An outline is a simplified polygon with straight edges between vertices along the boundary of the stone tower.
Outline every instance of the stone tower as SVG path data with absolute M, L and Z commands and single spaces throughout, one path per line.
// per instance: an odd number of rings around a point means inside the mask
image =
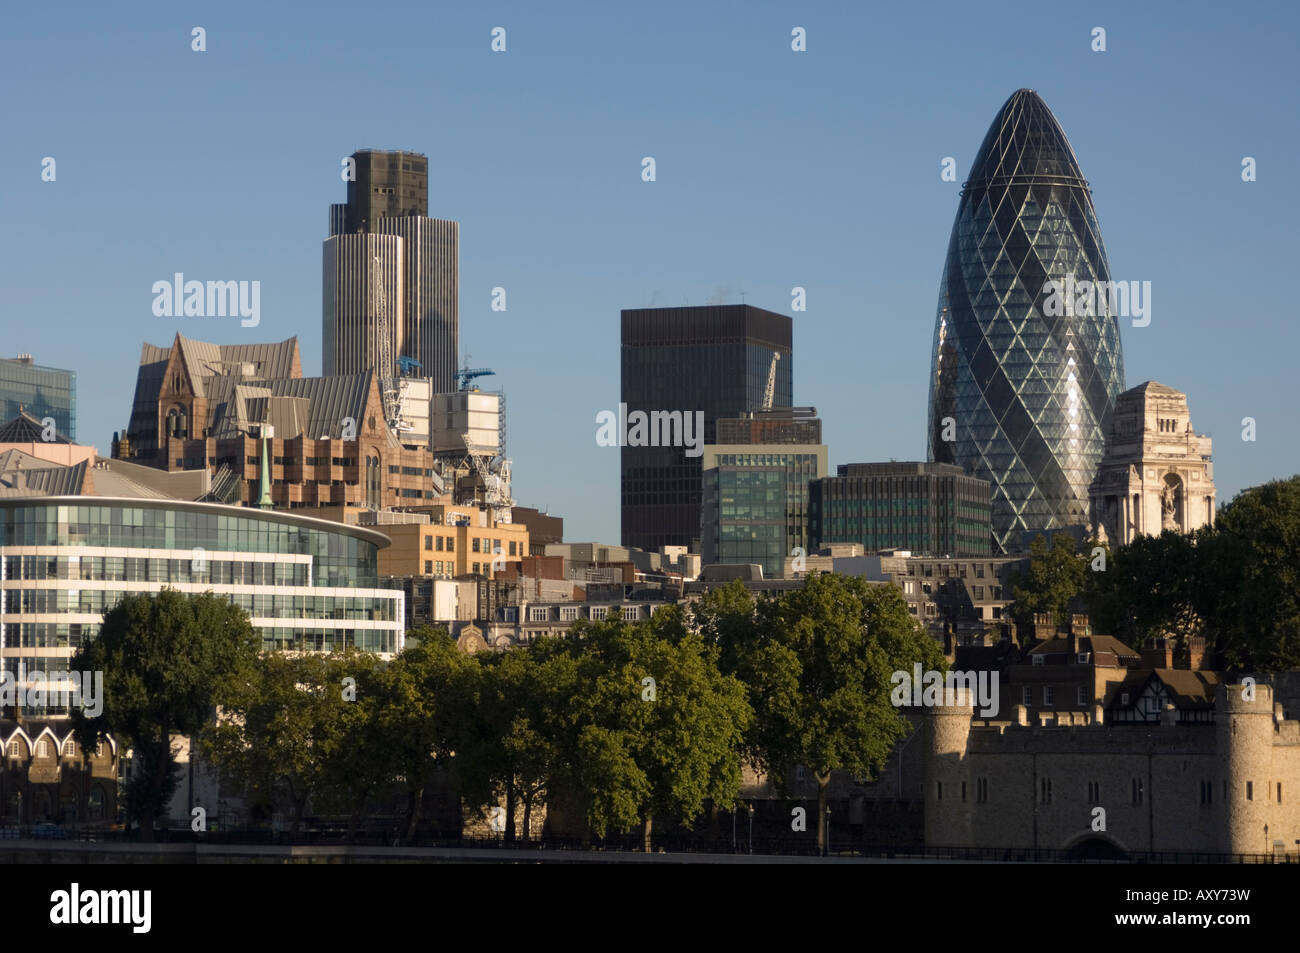
M 969 805 L 975 798 L 969 791 L 966 798 L 962 798 L 962 786 L 970 784 L 967 754 L 972 722 L 972 705 L 964 689 L 959 689 L 958 704 L 937 706 L 927 709 L 925 722 L 927 753 L 924 771 L 924 810 L 925 842 L 927 846 L 953 846 L 971 844 L 971 817 Z
M 1212 793 L 1216 799 L 1222 795 L 1224 802 L 1217 813 L 1220 823 L 1220 849 L 1225 852 L 1261 854 L 1271 852 L 1275 832 L 1270 832 L 1272 794 L 1270 790 L 1275 717 L 1272 686 L 1253 685 L 1253 699 L 1247 699 L 1245 686 L 1239 684 L 1219 685 L 1216 701 L 1216 724 L 1220 787 Z

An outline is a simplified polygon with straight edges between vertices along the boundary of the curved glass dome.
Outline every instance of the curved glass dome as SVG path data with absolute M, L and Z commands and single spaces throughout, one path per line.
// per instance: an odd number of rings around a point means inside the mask
M 1003 550 L 1016 548 L 1022 532 L 1051 530 L 1087 524 L 1089 486 L 1099 465 L 1115 399 L 1123 389 L 1124 375 L 1118 322 L 1104 293 L 1091 314 L 1049 305 L 1053 282 L 1106 282 L 1111 277 L 1090 191 L 1065 133 L 1040 96 L 1024 88 L 1007 99 L 985 136 L 962 192 L 941 281 L 932 352 L 928 416 L 928 453 L 930 461 L 956 464 L 991 482 L 994 543 Z

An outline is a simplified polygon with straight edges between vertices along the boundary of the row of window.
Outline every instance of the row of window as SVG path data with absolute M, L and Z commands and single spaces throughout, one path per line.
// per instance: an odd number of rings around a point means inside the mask
M 304 562 L 280 563 L 244 560 L 210 559 L 200 550 L 187 559 L 106 556 L 11 556 L 4 559 L 5 580 L 151 581 L 156 582 L 204 582 L 218 584 L 308 586 L 308 565 Z
M 316 619 L 361 619 L 393 621 L 396 600 L 383 598 L 238 592 L 222 595 L 254 617 Z M 6 592 L 5 611 L 9 613 L 69 613 L 102 614 L 112 609 L 126 595 L 152 594 L 152 590 L 130 591 L 87 589 L 83 590 L 10 590 Z

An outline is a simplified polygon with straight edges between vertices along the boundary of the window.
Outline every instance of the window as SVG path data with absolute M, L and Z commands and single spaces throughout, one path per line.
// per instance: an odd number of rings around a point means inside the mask
M 20 741 L 14 740 L 9 742 L 8 747 L 8 755 L 11 757 L 16 758 L 21 756 L 21 752 Z
M 1084 706 L 1087 704 L 1086 689 L 1081 685 L 1077 687 L 1077 704 L 1080 706 Z
M 516 549 L 517 545 L 517 541 L 510 541 L 509 546 L 509 555 L 514 556 L 518 553 Z
M 943 789 L 942 782 L 936 782 L 936 798 L 938 801 L 942 801 L 943 793 Z
M 71 739 L 66 740 L 63 747 L 63 753 L 65 757 L 71 757 L 75 756 L 76 750 L 76 745 L 75 740 Z
M 1280 805 L 1283 801 L 1282 794 L 1282 783 L 1278 781 L 1276 788 L 1277 797 L 1277 801 Z
M 984 586 L 980 585 L 973 586 L 974 594 L 974 599 L 979 600 L 984 600 Z
M 961 784 L 961 802 L 966 804 L 967 796 L 967 786 L 964 780 Z
M 1246 781 L 1246 801 L 1253 801 L 1253 781 Z
M 1050 804 L 1052 800 L 1052 784 L 1051 779 L 1045 777 L 1040 779 L 1040 803 L 1045 804 Z
M 535 606 L 529 608 L 529 622 L 542 622 L 547 621 L 548 615 L 548 609 L 544 606 Z
M 1100 800 L 1100 786 L 1098 781 L 1088 781 L 1088 801 L 1092 804 L 1097 804 Z
M 424 536 L 424 550 L 433 550 L 433 536 Z
M 50 747 L 47 739 L 42 738 L 38 743 L 37 748 L 37 757 L 47 757 L 50 753 Z
M 424 570 L 425 574 L 432 574 L 432 561 L 426 560 L 424 563 Z
M 988 782 L 987 778 L 979 778 L 977 780 L 976 803 L 987 803 L 988 799 Z
M 1210 806 L 1212 801 L 1212 781 L 1202 780 L 1200 783 L 1200 802 L 1201 806 Z
M 1044 686 L 1043 691 L 1043 697 L 1044 705 L 1051 706 L 1054 702 L 1054 688 L 1051 686 Z
M 1022 704 L 1026 706 L 1032 705 L 1032 688 L 1029 686 L 1024 686 L 1022 690 Z
M 480 539 L 476 537 L 472 539 L 472 552 L 477 553 L 481 552 L 480 545 Z
M 441 535 L 436 538 L 436 551 L 440 552 L 444 550 L 444 539 Z
M 455 552 L 455 537 L 448 537 L 446 541 L 446 552 Z

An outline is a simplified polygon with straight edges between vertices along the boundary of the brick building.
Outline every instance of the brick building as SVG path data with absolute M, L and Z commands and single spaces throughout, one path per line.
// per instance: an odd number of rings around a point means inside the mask
M 130 423 L 124 439 L 114 439 L 113 457 L 170 471 L 209 470 L 223 501 L 254 506 L 264 499 L 277 509 L 353 505 L 378 509 L 432 502 L 443 494 L 430 452 L 403 447 L 385 421 L 377 382 L 372 371 L 337 377 L 303 378 L 296 337 L 275 344 L 217 345 L 187 339 L 178 333 L 171 348 L 143 345 Z

